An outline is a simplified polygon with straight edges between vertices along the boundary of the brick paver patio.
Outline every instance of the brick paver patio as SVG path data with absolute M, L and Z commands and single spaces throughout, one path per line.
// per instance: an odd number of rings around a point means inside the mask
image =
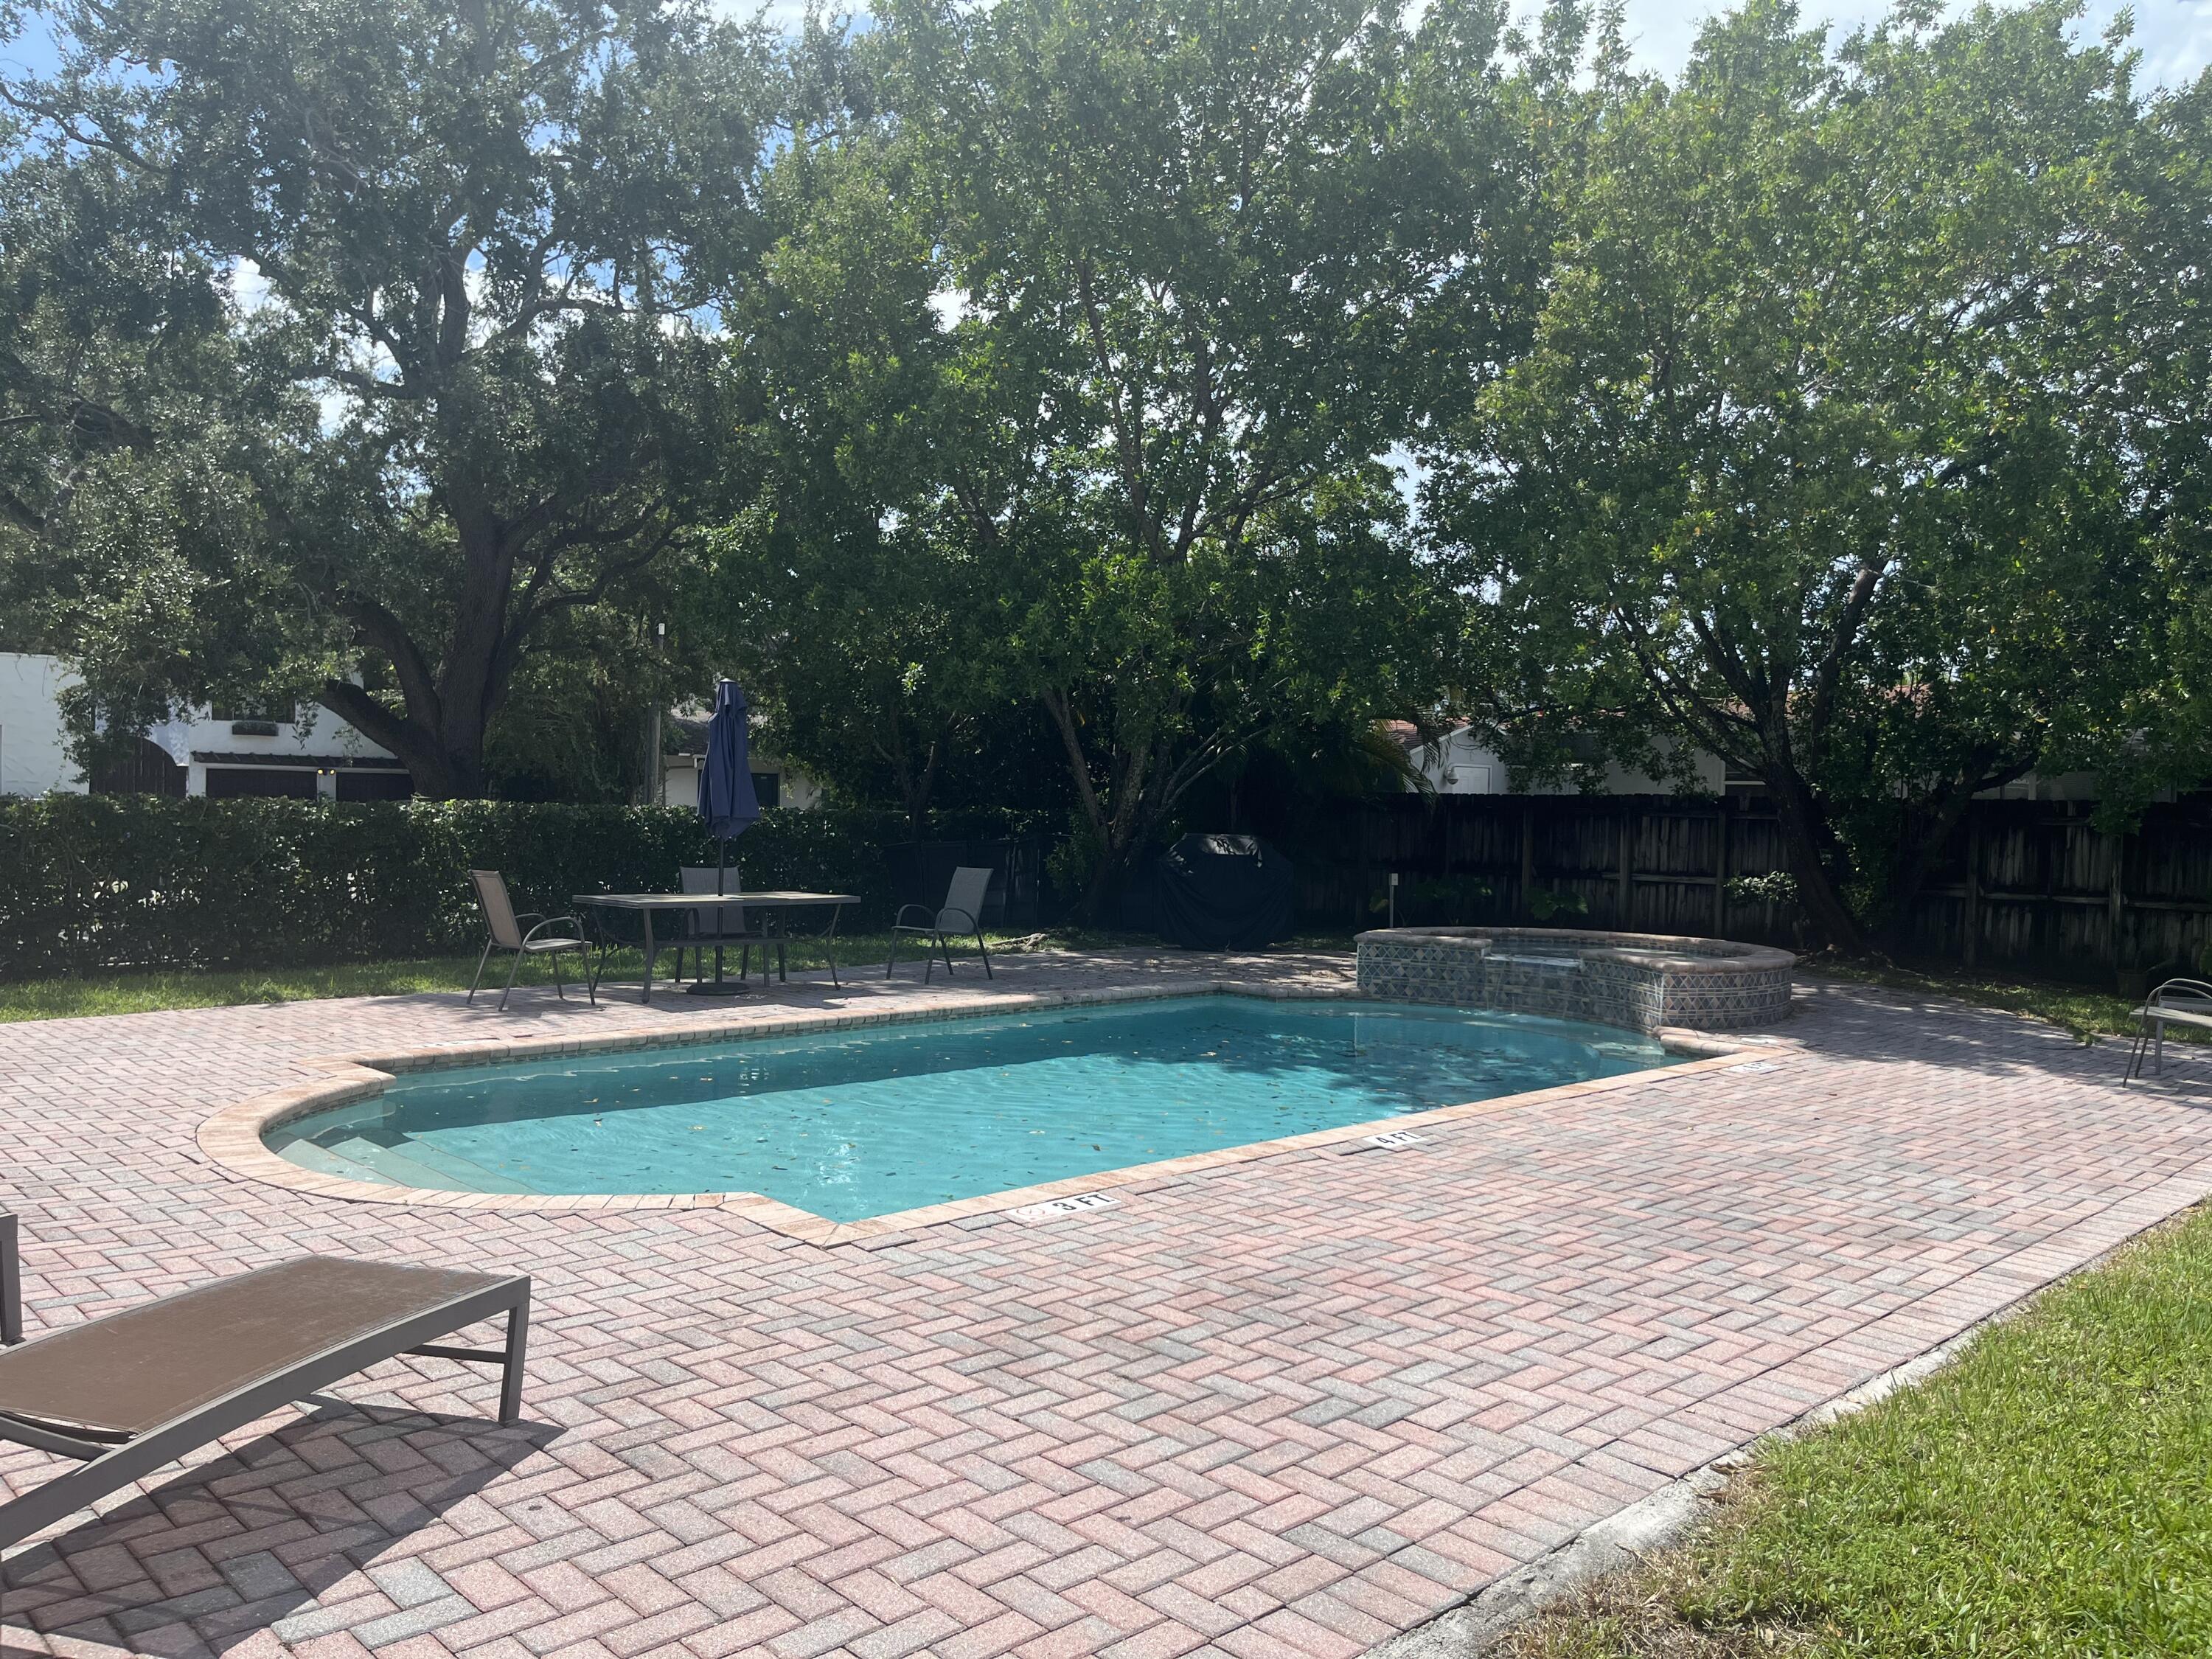
M 540 1285 L 525 1426 L 490 1426 L 491 1382 L 436 1359 L 388 1363 L 14 1552 L 0 1571 L 0 1628 L 11 1651 L 503 1659 L 941 1655 L 1349 1656 L 1419 1622 L 1625 1504 L 1960 1330 L 2212 1189 L 2207 1091 L 2118 1091 L 2116 1058 L 2012 1017 L 1827 986 L 1808 992 L 1771 1065 L 1636 1085 L 1445 1127 L 1410 1152 L 1305 1152 L 1121 1190 L 1121 1206 L 1036 1226 L 990 1216 L 825 1249 L 720 1209 L 498 1215 L 332 1200 L 248 1182 L 210 1162 L 193 1132 L 220 1105 L 302 1079 L 309 1056 L 700 1018 L 693 1006 L 568 1008 L 533 993 L 506 1016 L 436 996 L 159 1014 L 0 1027 L 0 1202 L 24 1216 L 27 1320 L 34 1331 L 302 1249 L 530 1270 Z M 768 1012 L 1183 975 L 1330 978 L 1337 960 L 1018 958 L 991 987 L 793 986 Z M 53 1468 L 42 1454 L 0 1448 L 0 1489 L 20 1490 Z

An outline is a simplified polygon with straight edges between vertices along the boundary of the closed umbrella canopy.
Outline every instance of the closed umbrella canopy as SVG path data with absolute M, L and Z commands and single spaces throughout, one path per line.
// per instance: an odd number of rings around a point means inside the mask
M 698 798 L 699 809 L 709 835 L 723 843 L 744 833 L 762 813 L 749 769 L 747 705 L 742 690 L 735 682 L 726 678 L 720 683 L 708 732 Z

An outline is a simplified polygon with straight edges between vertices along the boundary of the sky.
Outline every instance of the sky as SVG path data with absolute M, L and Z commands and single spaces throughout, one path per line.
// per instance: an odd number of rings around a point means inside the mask
M 2134 7 L 2136 21 L 2136 43 L 2143 54 L 2144 80 L 2174 86 L 2193 78 L 2212 58 L 2212 0 L 2139 0 Z M 1701 22 L 1718 8 L 1698 0 L 1628 0 L 1628 21 L 1633 49 L 1644 65 L 1670 75 L 1682 66 Z M 1838 35 L 1887 9 L 1884 0 L 1802 0 L 1803 14 L 1808 20 L 1824 18 L 1838 26 Z M 51 53 L 34 33 L 0 50 L 0 74 L 39 70 L 51 63 Z M 804 0 L 765 0 L 766 13 L 773 22 L 794 22 L 804 9 Z M 2120 8 L 2122 0 L 2091 0 L 2086 27 L 2098 32 Z M 714 0 L 723 9 L 748 15 L 763 0 Z
M 2191 80 L 2212 60 L 2212 0 L 2140 0 L 2135 6 L 2135 44 L 2143 55 L 2142 79 L 2171 86 Z M 1671 75 L 1684 64 L 1701 23 L 1720 8 L 1708 3 L 1685 3 L 1683 0 L 1627 0 L 1628 30 L 1633 50 L 1643 66 Z M 1832 38 L 1838 39 L 1857 25 L 1874 21 L 1889 9 L 1885 0 L 1801 0 L 1802 14 L 1808 22 L 1824 18 L 1836 26 Z M 2093 35 L 2100 33 L 2121 6 L 2120 0 L 2091 0 L 2083 27 Z

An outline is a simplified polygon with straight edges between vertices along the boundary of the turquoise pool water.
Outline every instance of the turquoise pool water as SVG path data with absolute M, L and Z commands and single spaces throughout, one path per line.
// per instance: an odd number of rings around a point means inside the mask
M 1666 1063 L 1655 1042 L 1627 1032 L 1520 1016 L 1360 1002 L 1304 1002 L 1212 996 L 875 1027 L 822 1034 L 433 1073 L 396 1081 L 380 1098 L 303 1118 L 269 1133 L 270 1148 L 300 1165 L 372 1182 L 507 1194 L 753 1192 L 841 1221 Z

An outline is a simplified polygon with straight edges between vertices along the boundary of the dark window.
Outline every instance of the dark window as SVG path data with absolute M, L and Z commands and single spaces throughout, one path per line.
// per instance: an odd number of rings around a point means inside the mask
M 387 801 L 411 799 L 413 793 L 410 776 L 403 770 L 341 770 L 337 776 L 337 798 L 341 801 Z
M 210 768 L 208 774 L 207 795 L 216 799 L 264 797 L 313 799 L 317 794 L 315 771 L 309 769 Z
M 772 808 L 780 805 L 781 780 L 780 773 L 752 772 L 750 775 L 758 804 L 763 808 Z
M 211 718 L 216 721 L 246 725 L 293 723 L 296 716 L 296 708 L 291 704 L 277 705 L 271 702 L 242 702 L 216 706 L 211 711 Z
M 149 740 L 141 738 L 125 754 L 97 763 L 91 770 L 90 787 L 93 793 L 111 795 L 139 793 L 181 798 L 186 792 L 186 769 L 174 762 L 167 753 Z

